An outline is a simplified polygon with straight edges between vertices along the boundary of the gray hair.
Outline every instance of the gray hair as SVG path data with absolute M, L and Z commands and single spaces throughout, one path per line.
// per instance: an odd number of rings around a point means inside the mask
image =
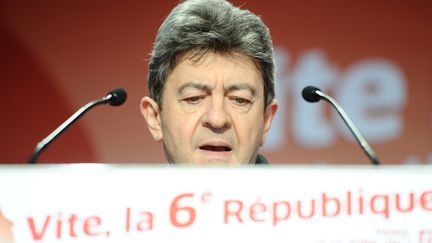
M 148 86 L 150 95 L 162 109 L 162 98 L 164 85 L 168 75 L 175 68 L 177 57 L 189 51 L 195 51 L 194 56 L 198 55 L 202 56 L 209 51 L 224 53 L 238 53 L 252 58 L 261 72 L 264 82 L 264 101 L 266 107 L 275 97 L 274 84 L 274 57 L 272 41 L 268 29 L 259 17 L 247 10 L 243 10 L 224 0 L 187 0 L 176 6 L 167 17 L 159 29 L 151 56 L 148 69 Z

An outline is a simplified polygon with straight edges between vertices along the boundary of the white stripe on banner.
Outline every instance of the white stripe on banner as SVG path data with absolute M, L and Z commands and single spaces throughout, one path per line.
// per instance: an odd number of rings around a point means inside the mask
M 208 168 L 129 166 L 90 164 L 76 165 L 40 165 L 35 167 L 17 166 L 0 166 L 0 243 L 29 243 L 122 242 L 279 242 L 411 242 L 432 243 L 432 166 L 377 167 L 327 166 L 312 167 L 280 166 L 257 168 Z

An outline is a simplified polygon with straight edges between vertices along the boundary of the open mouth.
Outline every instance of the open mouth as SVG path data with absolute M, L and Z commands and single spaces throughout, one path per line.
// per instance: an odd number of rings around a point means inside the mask
M 214 152 L 227 152 L 231 151 L 231 148 L 227 146 L 217 146 L 209 145 L 205 145 L 200 147 L 198 147 L 202 150 Z

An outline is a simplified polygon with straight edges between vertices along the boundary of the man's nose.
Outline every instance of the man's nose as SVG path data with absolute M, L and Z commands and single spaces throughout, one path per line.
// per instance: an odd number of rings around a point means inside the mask
M 206 110 L 203 115 L 203 121 L 202 119 L 203 126 L 208 128 L 214 131 L 215 132 L 220 133 L 231 127 L 231 122 L 229 114 L 225 106 L 224 98 L 214 97 L 213 97 Z

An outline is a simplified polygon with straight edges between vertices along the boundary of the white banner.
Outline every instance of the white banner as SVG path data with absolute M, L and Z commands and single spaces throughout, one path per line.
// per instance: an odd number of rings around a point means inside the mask
M 340 243 L 395 242 L 432 243 L 432 166 L 414 167 L 302 167 L 218 168 L 204 168 L 129 166 L 90 164 L 73 165 L 0 166 L 0 243 L 23 243 L 34 242 L 47 243 L 98 242 L 102 243 L 137 242 L 295 242 L 336 242 Z

